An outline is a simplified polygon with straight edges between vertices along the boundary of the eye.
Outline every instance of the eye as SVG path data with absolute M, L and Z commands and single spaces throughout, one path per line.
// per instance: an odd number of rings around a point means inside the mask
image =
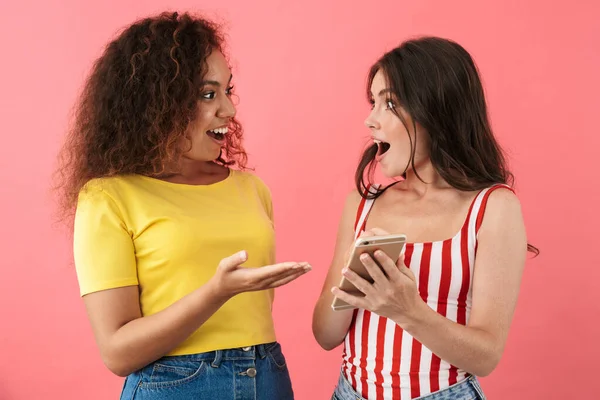
M 396 107 L 394 103 L 392 100 L 387 100 L 386 103 L 386 107 L 388 110 L 392 110 L 396 108 Z
M 215 98 L 216 93 L 214 91 L 210 91 L 202 94 L 202 98 L 207 100 L 211 100 Z
M 368 102 L 370 105 L 370 106 L 371 111 L 374 107 L 375 103 L 373 99 L 371 97 L 368 101 Z
M 234 86 L 232 85 L 233 86 L 229 86 L 226 90 L 226 92 L 225 92 L 227 96 L 229 96 L 233 94 L 234 92 Z

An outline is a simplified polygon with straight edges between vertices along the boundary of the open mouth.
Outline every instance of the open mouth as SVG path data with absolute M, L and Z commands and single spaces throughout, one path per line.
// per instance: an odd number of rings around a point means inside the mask
M 205 133 L 209 136 L 217 141 L 221 142 L 225 139 L 225 135 L 229 132 L 227 127 L 220 127 L 222 128 L 218 128 L 211 130 L 209 130 Z
M 374 139 L 374 143 L 378 146 L 377 155 L 377 156 L 381 157 L 382 156 L 390 149 L 390 145 L 389 143 Z

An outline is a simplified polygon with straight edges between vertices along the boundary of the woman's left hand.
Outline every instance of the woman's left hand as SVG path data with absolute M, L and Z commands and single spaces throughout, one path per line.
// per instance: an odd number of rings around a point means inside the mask
M 399 324 L 412 318 L 417 311 L 418 306 L 424 304 L 418 292 L 415 276 L 404 264 L 404 255 L 401 255 L 396 264 L 381 249 L 374 252 L 375 260 L 368 254 L 361 254 L 361 261 L 374 281 L 372 284 L 347 268 L 342 271 L 345 277 L 359 290 L 365 295 L 364 297 L 352 295 L 336 287 L 332 288 L 332 293 L 340 299 L 353 306 L 371 311 L 381 316 L 389 318 Z M 381 265 L 381 269 L 377 264 Z

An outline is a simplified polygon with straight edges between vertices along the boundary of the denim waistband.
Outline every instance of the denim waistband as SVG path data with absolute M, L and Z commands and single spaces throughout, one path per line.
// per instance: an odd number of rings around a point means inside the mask
M 261 344 L 247 347 L 218 350 L 209 352 L 194 354 L 167 356 L 163 357 L 163 359 L 170 360 L 210 362 L 213 367 L 219 367 L 222 361 L 241 360 L 251 360 L 259 358 L 263 359 L 267 356 L 269 351 L 278 343 L 276 341 L 271 343 Z
M 485 400 L 486 398 L 476 377 L 471 375 L 459 382 L 436 392 L 424 395 L 415 399 L 432 400 L 446 400 L 477 399 L 481 399 Z M 339 377 L 339 381 L 334 394 L 333 399 L 340 400 L 365 400 L 362 396 L 355 391 L 342 372 Z

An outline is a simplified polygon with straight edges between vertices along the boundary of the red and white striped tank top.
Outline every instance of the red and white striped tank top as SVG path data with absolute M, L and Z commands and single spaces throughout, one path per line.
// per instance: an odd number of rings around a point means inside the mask
M 448 387 L 466 378 L 469 374 L 442 360 L 392 321 L 369 311 L 355 310 L 353 320 L 345 339 L 342 372 L 351 384 L 356 392 L 366 399 L 385 400 L 413 399 Z M 500 188 L 510 188 L 504 185 L 495 185 L 480 192 L 472 203 L 462 228 L 454 237 L 443 241 L 423 243 L 407 243 L 405 250 L 405 264 L 415 275 L 420 295 L 431 308 L 452 321 L 465 325 L 469 318 L 471 308 L 473 268 L 477 243 L 477 233 L 482 221 L 488 197 L 493 190 Z M 357 211 L 355 227 L 355 238 L 364 231 L 369 213 L 374 202 L 363 198 Z

